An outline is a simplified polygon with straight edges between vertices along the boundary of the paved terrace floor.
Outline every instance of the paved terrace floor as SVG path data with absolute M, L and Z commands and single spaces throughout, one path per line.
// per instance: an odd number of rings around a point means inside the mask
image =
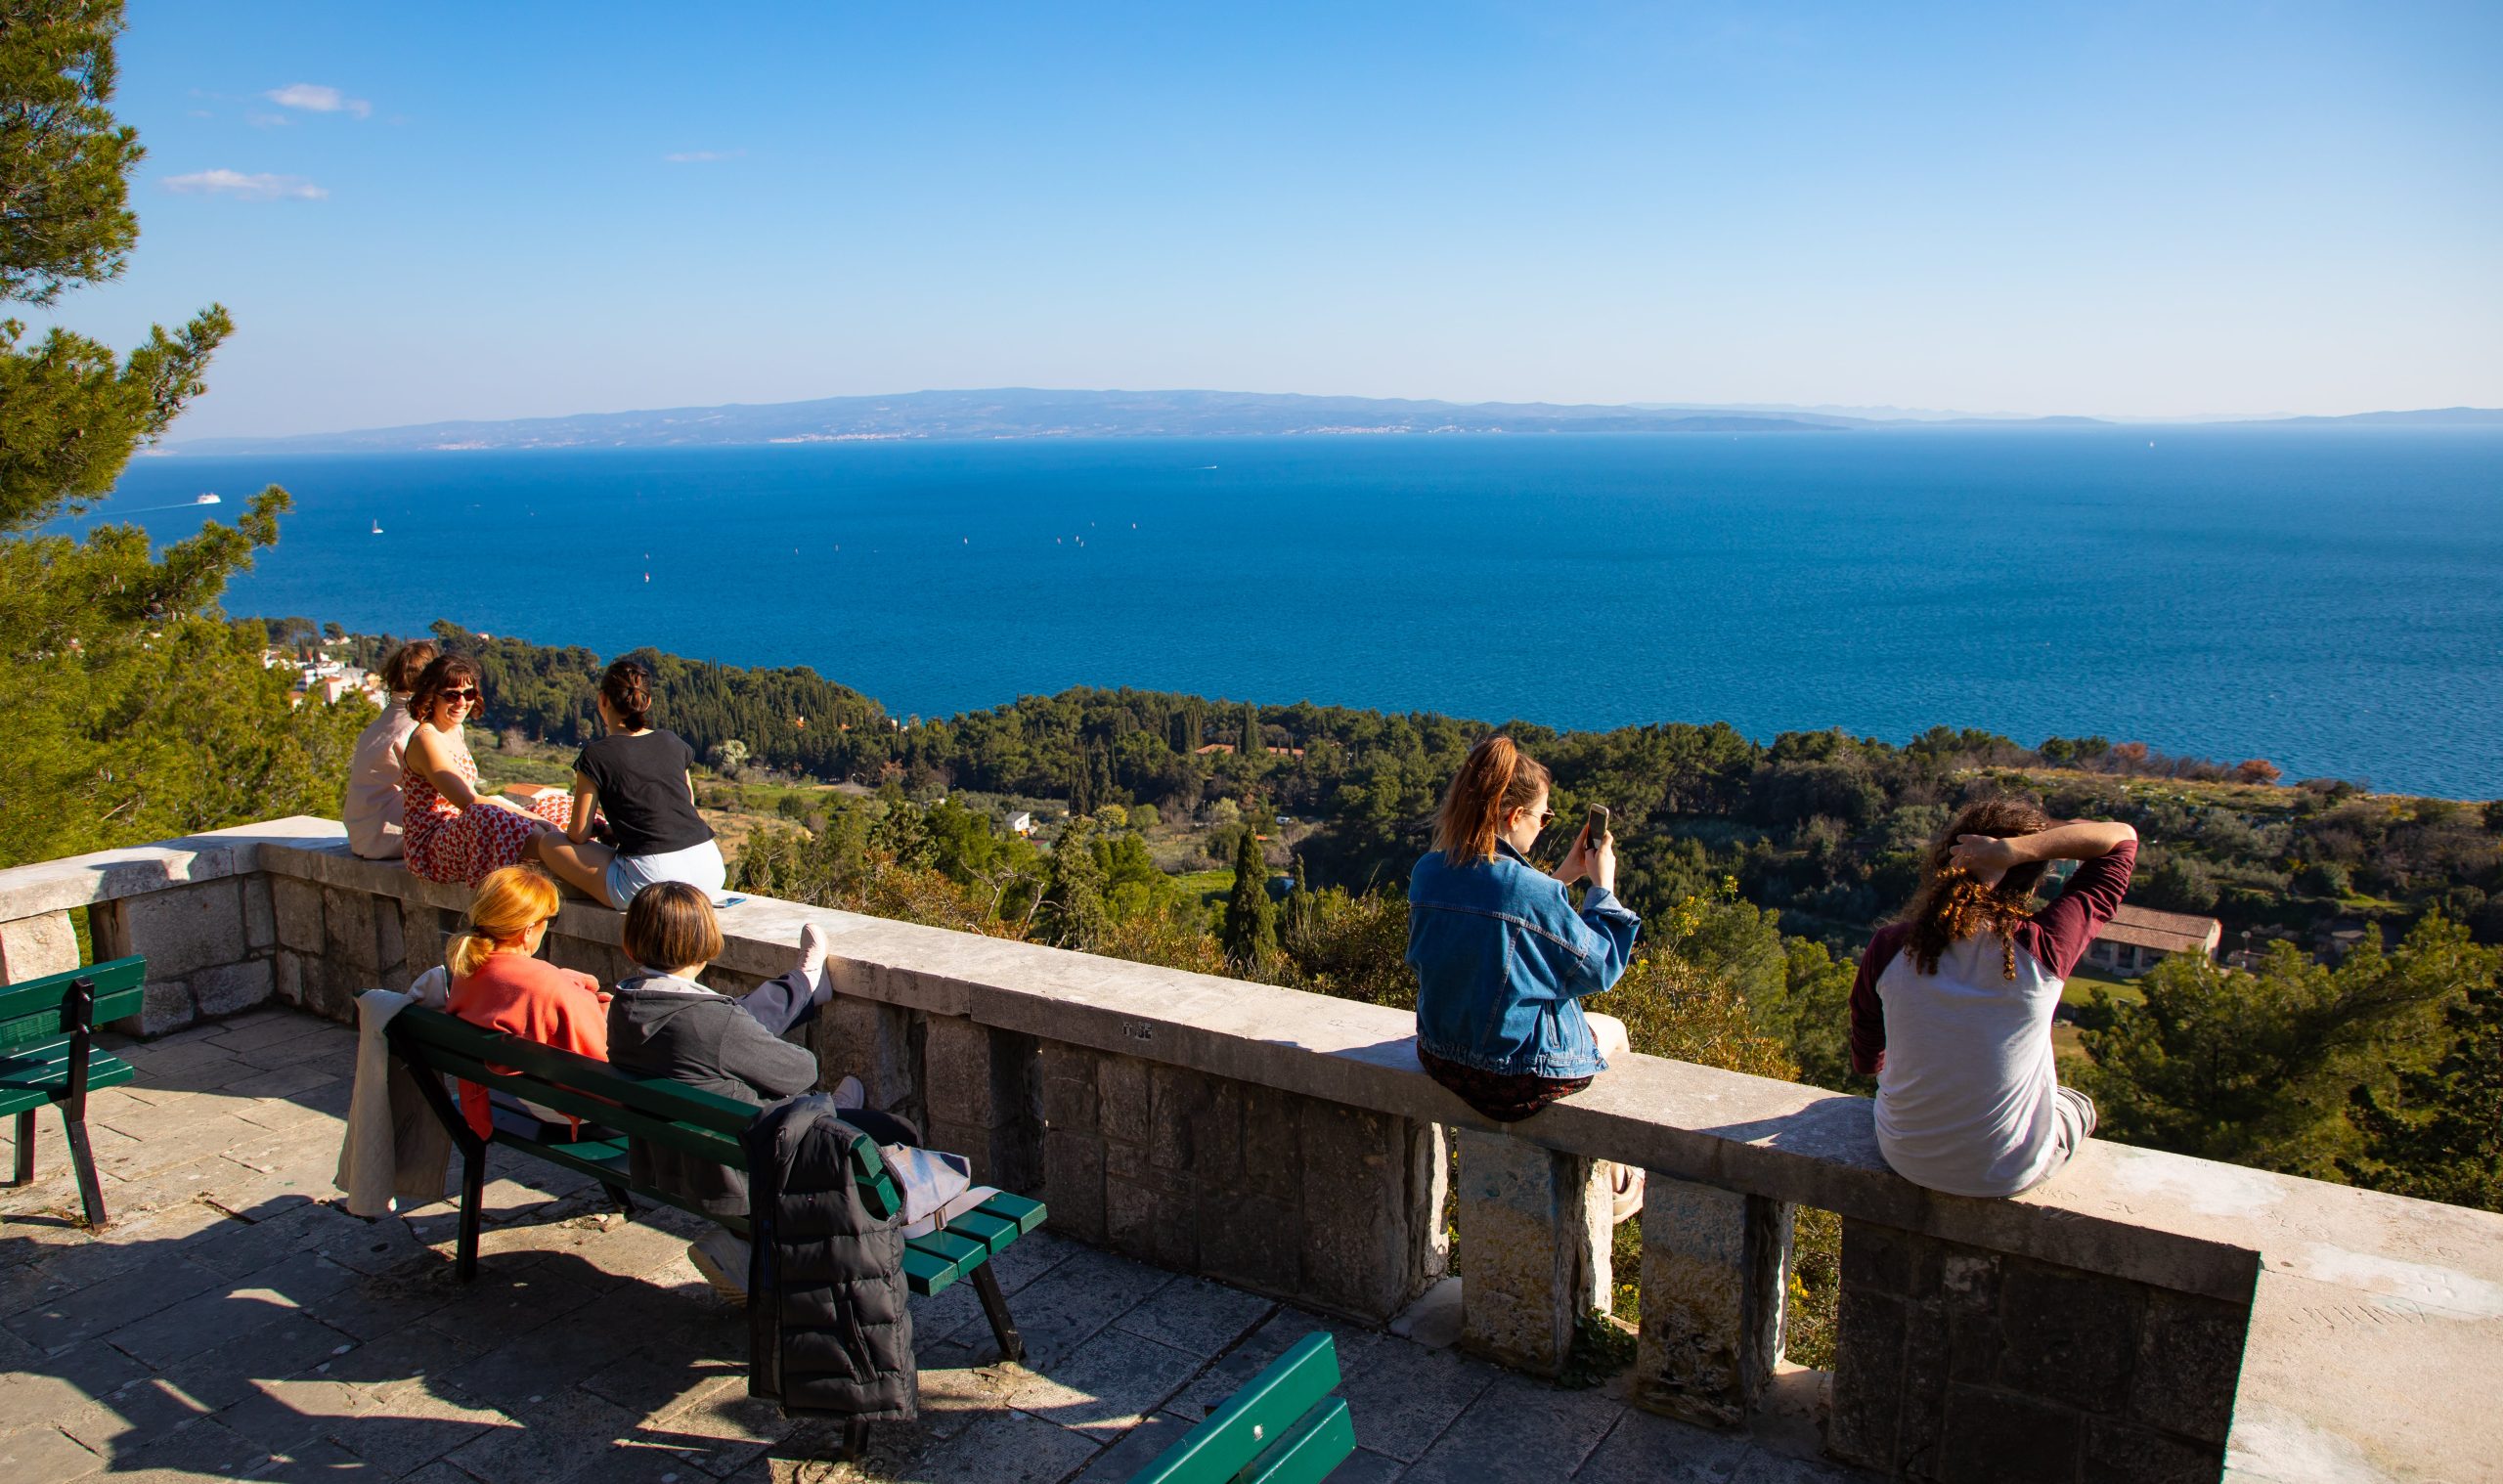
M 136 1083 L 93 1096 L 89 1122 L 113 1225 L 98 1238 L 74 1224 L 77 1197 L 56 1114 L 41 1117 L 35 1184 L 0 1190 L 0 1471 L 13 1484 L 96 1477 L 410 1480 L 414 1484 L 536 1484 L 580 1476 L 613 1484 L 876 1479 L 1038 1484 L 1122 1480 L 1321 1319 L 1258 1296 L 1134 1263 L 1038 1231 L 1001 1256 L 999 1273 L 1031 1350 L 1026 1365 L 1000 1364 L 968 1285 L 915 1306 L 924 1409 L 919 1423 L 879 1425 L 861 1464 L 833 1464 L 837 1430 L 746 1398 L 744 1315 L 712 1296 L 683 1254 L 700 1224 L 672 1211 L 626 1220 L 586 1180 L 497 1152 L 479 1280 L 463 1287 L 451 1274 L 452 1206 L 371 1222 L 347 1214 L 331 1185 L 354 1060 L 350 1030 L 290 1011 L 269 1010 L 119 1050 L 139 1069 Z M 1567 1391 L 1383 1331 L 1334 1324 L 1361 1451 L 1336 1477 L 1345 1484 L 1842 1481 L 1860 1475 L 1628 1408 L 1615 1388 Z M 1796 1429 L 1777 1443 L 1795 1451 L 1814 1440 Z

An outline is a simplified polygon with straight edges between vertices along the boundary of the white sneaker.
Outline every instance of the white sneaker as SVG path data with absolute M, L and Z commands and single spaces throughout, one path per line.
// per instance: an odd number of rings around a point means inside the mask
M 1615 1164 L 1611 1186 L 1612 1204 L 1611 1217 L 1612 1224 L 1621 1224 L 1643 1211 L 1646 1185 L 1645 1171 L 1638 1167 L 1625 1164 Z
M 687 1249 L 689 1260 L 717 1293 L 726 1300 L 744 1305 L 749 1297 L 745 1283 L 749 1260 L 749 1244 L 719 1228 L 690 1244 Z
M 817 922 L 805 923 L 800 937 L 800 969 L 810 976 L 812 1002 L 821 1006 L 830 1000 L 832 989 L 830 970 L 828 963 L 830 936 Z

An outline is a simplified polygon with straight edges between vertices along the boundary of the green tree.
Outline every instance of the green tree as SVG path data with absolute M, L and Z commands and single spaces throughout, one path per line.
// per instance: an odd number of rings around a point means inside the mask
M 2503 986 L 2490 979 L 2445 1012 L 2451 1041 L 2441 1059 L 2431 1069 L 2398 1071 L 2393 1091 L 2382 1095 L 2367 1087 L 2353 1088 L 2347 1115 L 2362 1135 L 2363 1149 L 2355 1158 L 2339 1160 L 2342 1171 L 2358 1184 L 2424 1199 L 2503 1211 Z
M 1257 759 L 1265 757 L 1261 714 L 1261 710 L 1256 703 L 1246 702 L 1240 722 L 1238 753 L 1246 759 Z
M 174 332 L 156 327 L 130 356 L 58 327 L 30 346 L 22 321 L 0 319 L 0 733 L 11 737 L 12 766 L 0 772 L 0 865 L 281 813 L 334 810 L 352 738 L 371 714 L 360 706 L 289 705 L 286 675 L 260 666 L 263 626 L 229 624 L 214 606 L 229 581 L 275 540 L 288 497 L 275 486 L 252 498 L 235 527 L 213 524 L 157 551 L 136 527 L 101 526 L 82 540 L 31 532 L 109 494 L 135 450 L 157 437 L 199 390 L 208 358 L 232 327 L 214 305 Z M 108 0 L 19 0 L 0 9 L 0 299 L 49 307 L 66 290 L 118 276 L 137 236 L 125 182 L 142 155 L 134 134 L 109 112 L 122 7 Z
M 1108 920 L 1105 872 L 1093 849 L 1096 833 L 1092 820 L 1080 814 L 1069 820 L 1054 845 L 1039 905 L 1038 929 L 1044 938 L 1060 946 L 1086 951 L 1095 947 L 1104 936 Z
M 1235 855 L 1233 884 L 1224 911 L 1220 940 L 1228 961 L 1244 974 L 1256 978 L 1266 974 L 1278 951 L 1277 909 L 1269 891 L 1269 869 L 1260 844 L 1248 827 L 1239 834 Z
M 2337 1178 L 2339 1159 L 2361 1154 L 2357 1130 L 2345 1116 L 2353 1087 L 2383 1095 L 2408 1073 L 2428 1068 L 2442 1051 L 2444 1010 L 2492 978 L 2495 950 L 2478 947 L 2459 925 L 2432 915 L 2391 952 L 2370 938 L 2334 968 L 2313 962 L 2288 943 L 2275 942 L 2256 973 L 2225 968 L 2193 956 L 2173 956 L 2139 981 L 2143 1003 L 2122 1002 L 2099 988 L 2080 1016 L 2083 1044 L 2092 1063 L 2078 1077 L 2102 1113 L 2102 1132 L 2122 1141 L 2322 1178 Z

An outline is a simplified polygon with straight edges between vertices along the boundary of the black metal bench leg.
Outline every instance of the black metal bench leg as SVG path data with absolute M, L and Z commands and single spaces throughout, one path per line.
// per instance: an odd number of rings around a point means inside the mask
M 64 1109 L 65 1133 L 79 1187 L 88 1229 L 92 1232 L 104 1230 L 109 1222 L 98 1175 L 83 1119 Z
M 986 1260 L 974 1269 L 971 1279 L 1004 1360 L 1021 1363 L 1025 1354 L 1022 1339 L 1011 1317 L 991 1263 Z
M 482 1149 L 463 1153 L 462 1190 L 456 1253 L 456 1276 L 462 1282 L 473 1280 L 476 1270 L 482 1211 L 486 1152 Z
M 841 1460 L 845 1462 L 857 1462 L 865 1455 L 869 1423 L 864 1419 L 851 1418 L 845 1421 Z
M 617 1210 L 631 1218 L 636 1214 L 637 1208 L 627 1189 L 617 1185 L 602 1182 L 602 1188 Z
M 34 1144 L 36 1133 L 35 1113 L 32 1110 L 17 1113 L 15 1125 L 15 1157 L 14 1183 L 20 1185 L 31 1183 L 35 1176 Z

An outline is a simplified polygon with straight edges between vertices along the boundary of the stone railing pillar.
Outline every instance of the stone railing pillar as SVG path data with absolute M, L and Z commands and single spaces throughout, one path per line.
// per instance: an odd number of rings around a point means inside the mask
M 1611 1290 L 1609 1194 L 1598 1161 L 1550 1150 L 1506 1135 L 1455 1130 L 1459 1158 L 1455 1202 L 1463 1270 L 1463 1347 L 1515 1368 L 1550 1376 L 1560 1372 L 1570 1351 L 1577 1318 L 1593 1308 L 1607 1309 Z
M 1649 1172 L 1647 1181 L 1643 1225 L 1642 1315 L 1634 1396 L 1645 1408 L 1714 1427 L 1742 1427 L 1780 1353 L 1793 1212 L 1787 1204 Z
M 79 959 L 76 932 L 66 910 L 0 924 L 0 984 L 19 982 L 78 967 Z

